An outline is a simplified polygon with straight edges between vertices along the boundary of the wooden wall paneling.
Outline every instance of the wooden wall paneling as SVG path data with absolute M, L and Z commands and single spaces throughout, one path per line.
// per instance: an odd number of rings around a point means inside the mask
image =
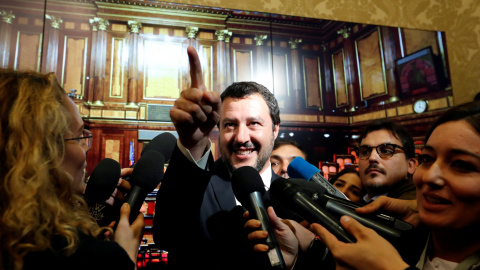
M 124 151 L 126 151 L 128 147 L 128 143 L 126 142 L 124 134 L 102 134 L 102 159 L 106 158 L 110 158 L 116 160 L 122 165 L 124 162 L 125 157 L 124 156 Z
M 342 47 L 341 49 L 337 51 L 332 54 L 332 65 L 333 77 L 335 93 L 335 103 L 337 108 L 344 107 L 348 104 L 348 99 L 346 83 L 346 79 L 344 63 L 344 51 Z
M 305 107 L 317 110 L 321 110 L 323 107 L 322 93 L 321 68 L 321 58 L 317 55 L 312 55 L 304 54 L 302 63 L 303 67 L 303 79 L 304 93 L 306 102 Z
M 16 70 L 29 70 L 40 71 L 41 67 L 41 48 L 43 35 L 41 31 L 37 32 L 18 30 L 16 37 L 17 37 L 13 47 L 14 50 L 9 50 L 15 52 L 11 54 L 14 58 L 13 68 Z
M 384 60 L 380 29 L 378 28 L 373 31 L 360 37 L 355 40 L 356 61 L 358 66 L 358 70 L 359 84 L 361 96 L 361 100 L 363 100 L 378 96 L 387 94 L 387 88 L 386 81 Z
M 156 36 L 143 36 L 143 43 L 141 47 L 139 56 L 143 59 L 139 60 L 143 63 L 143 102 L 162 99 L 174 100 L 178 98 L 183 87 L 182 83 L 183 65 L 181 60 L 185 56 L 184 43 L 184 38 L 171 38 L 168 40 L 162 37 Z
M 433 53 L 436 55 L 439 55 L 439 51 L 437 41 L 437 31 L 429 31 L 425 30 L 413 29 L 404 28 L 402 29 L 404 36 L 405 51 L 405 55 L 408 55 L 429 46 L 432 46 Z
M 127 67 L 128 61 L 128 42 L 126 33 L 112 32 L 108 32 L 107 37 L 105 73 L 105 79 L 106 87 L 103 101 L 115 103 L 127 103 L 128 85 L 128 71 Z
M 66 92 L 70 94 L 72 88 L 75 92 L 76 95 L 83 96 L 85 92 L 87 69 L 87 55 L 89 54 L 88 41 L 88 33 L 84 33 L 84 36 L 77 35 L 80 33 L 69 33 L 67 31 L 63 37 L 63 55 L 62 70 L 60 79 L 60 83 Z
M 93 170 L 98 163 L 99 163 L 102 158 L 101 154 L 102 152 L 102 129 L 94 128 L 89 128 L 93 135 L 91 147 L 89 151 L 87 153 L 87 172 L 89 176 Z M 89 127 L 89 123 L 86 123 L 86 126 Z
M 246 81 L 254 81 L 254 64 L 253 60 L 255 57 L 255 51 L 253 46 L 249 45 L 232 44 L 232 64 L 234 69 L 233 74 L 233 82 Z
M 225 89 L 219 89 L 215 82 L 217 77 L 217 49 L 216 42 L 212 41 L 200 40 L 198 41 L 199 51 L 199 55 L 201 63 L 204 82 L 207 90 L 220 92 Z M 185 52 L 183 51 L 180 53 L 185 54 Z M 190 88 L 190 85 L 186 86 Z

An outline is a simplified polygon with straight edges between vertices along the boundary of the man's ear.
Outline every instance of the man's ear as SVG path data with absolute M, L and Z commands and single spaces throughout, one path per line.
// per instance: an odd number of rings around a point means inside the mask
M 416 168 L 418 165 L 418 160 L 416 158 L 412 158 L 408 160 L 408 174 L 413 175 L 413 172 L 414 174 Z
M 274 131 L 273 129 L 274 135 L 274 139 L 275 141 L 277 137 L 279 132 L 279 124 L 278 124 L 274 126 Z

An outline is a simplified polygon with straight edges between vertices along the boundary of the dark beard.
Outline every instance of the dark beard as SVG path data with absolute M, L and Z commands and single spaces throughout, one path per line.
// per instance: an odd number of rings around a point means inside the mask
M 259 152 L 259 156 L 255 165 L 254 167 L 259 173 L 263 168 L 267 161 L 268 162 L 272 151 L 273 151 L 274 142 L 273 138 L 270 144 L 270 145 L 265 148 L 265 151 L 261 152 L 259 151 L 260 147 L 256 144 L 254 144 L 250 142 L 240 145 L 229 146 L 229 151 L 233 152 L 236 147 L 243 146 L 250 147 L 254 146 L 257 152 L 258 150 Z M 221 158 L 224 163 L 226 166 L 230 174 L 230 176 L 235 169 L 236 169 L 230 159 L 226 158 L 226 154 L 225 156 L 222 152 L 221 154 Z M 219 144 L 221 144 L 220 137 L 219 139 Z

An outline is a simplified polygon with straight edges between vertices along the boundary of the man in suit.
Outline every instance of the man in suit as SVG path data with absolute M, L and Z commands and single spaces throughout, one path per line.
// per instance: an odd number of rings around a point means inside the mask
M 272 93 L 262 85 L 252 82 L 241 82 L 232 84 L 221 95 L 207 90 L 203 82 L 202 73 L 198 56 L 193 47 L 187 49 L 190 65 L 191 87 L 183 92 L 171 110 L 170 115 L 179 136 L 176 147 L 170 160 L 168 168 L 157 195 L 153 231 L 154 240 L 158 247 L 168 251 L 168 261 L 169 269 L 193 269 L 198 267 L 213 269 L 241 269 L 258 266 L 250 256 L 255 256 L 248 247 L 243 232 L 242 216 L 244 211 L 240 206 L 233 193 L 230 178 L 233 171 L 241 166 L 250 166 L 257 169 L 267 189 L 278 176 L 273 173 L 269 159 L 276 138 L 278 134 L 280 121 L 278 104 Z M 211 143 L 209 136 L 217 123 L 219 130 L 219 147 L 222 158 L 214 162 L 211 152 Z M 268 201 L 268 192 L 263 199 Z

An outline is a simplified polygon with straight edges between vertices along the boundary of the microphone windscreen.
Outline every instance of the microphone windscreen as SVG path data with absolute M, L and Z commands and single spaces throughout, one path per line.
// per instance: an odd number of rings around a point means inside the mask
M 271 184 L 270 188 L 270 192 L 273 198 L 281 202 L 286 202 L 288 203 L 293 196 L 294 196 L 296 192 L 301 191 L 302 191 L 296 184 L 292 183 L 290 179 L 280 178 L 279 178 L 274 181 Z M 303 182 L 307 182 L 304 179 Z
M 121 168 L 120 164 L 115 160 L 109 158 L 105 158 L 99 162 L 92 172 L 90 176 L 84 193 L 84 197 L 87 201 L 94 202 L 105 202 L 112 194 L 117 186 L 120 178 Z
M 165 159 L 163 155 L 156 151 L 150 150 L 143 153 L 135 165 L 129 180 L 131 185 L 140 187 L 146 190 L 154 190 L 158 185 L 163 177 L 164 173 L 164 167 Z
M 160 134 L 155 137 L 147 144 L 146 145 L 142 151 L 141 154 L 142 155 L 146 152 L 152 150 L 154 150 L 160 153 L 164 156 L 165 161 L 169 160 L 172 154 L 176 144 L 176 137 L 172 134 L 168 132 L 165 132 Z
M 313 175 L 320 171 L 315 166 L 311 164 L 306 161 L 301 157 L 295 157 L 289 164 L 287 168 L 287 173 L 290 177 L 295 178 L 300 178 L 308 180 L 310 180 Z
M 248 205 L 248 198 L 251 193 L 255 192 L 259 192 L 263 195 L 265 193 L 265 189 L 264 184 L 258 171 L 254 168 L 250 166 L 243 166 L 233 171 L 232 176 L 232 188 L 236 198 L 244 205 Z

